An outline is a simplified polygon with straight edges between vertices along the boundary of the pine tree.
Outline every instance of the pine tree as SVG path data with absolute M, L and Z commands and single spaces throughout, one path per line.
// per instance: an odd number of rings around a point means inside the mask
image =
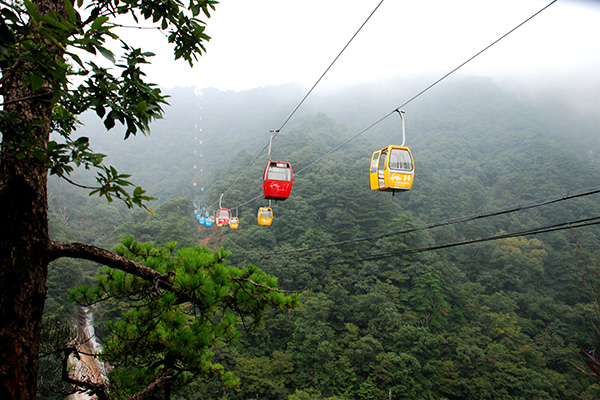
M 80 114 L 92 109 L 110 130 L 119 123 L 125 127 L 125 139 L 139 132 L 148 133 L 150 121 L 161 117 L 167 99 L 156 86 L 145 82 L 142 67 L 153 54 L 121 41 L 115 30 L 119 25 L 117 18 L 128 14 L 137 22 L 143 18 L 165 33 L 167 39 L 174 47 L 174 55 L 192 64 L 204 50 L 204 43 L 210 39 L 200 18 L 209 17 L 217 2 L 212 0 L 193 0 L 186 6 L 177 0 L 136 2 L 115 0 L 73 3 L 69 0 L 9 0 L 0 5 L 0 94 L 3 100 L 0 115 L 1 148 L 0 161 L 0 363 L 0 399 L 32 399 L 36 398 L 40 330 L 45 300 L 48 262 L 64 257 L 81 258 L 101 263 L 152 283 L 161 290 L 169 290 L 184 298 L 188 293 L 179 292 L 179 277 L 170 273 L 163 273 L 141 263 L 103 249 L 79 243 L 62 243 L 51 240 L 48 229 L 47 178 L 50 173 L 112 201 L 115 197 L 130 206 L 146 207 L 145 202 L 151 199 L 143 189 L 132 184 L 127 175 L 104 163 L 105 155 L 92 151 L 88 138 L 75 136 Z M 77 166 L 96 171 L 97 186 L 84 186 L 73 181 L 70 174 Z M 110 69 L 90 60 L 100 54 L 112 64 Z M 109 48 L 112 43 L 122 43 L 122 56 L 116 56 Z M 77 87 L 71 82 L 81 82 Z

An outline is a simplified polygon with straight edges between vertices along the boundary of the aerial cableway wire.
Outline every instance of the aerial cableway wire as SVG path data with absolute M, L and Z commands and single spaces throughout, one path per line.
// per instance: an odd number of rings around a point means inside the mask
M 375 8 L 337 55 L 329 65 L 310 89 L 284 121 L 279 129 L 273 131 L 273 136 L 270 140 L 274 139 L 277 135 L 287 124 L 306 100 L 344 52 L 371 18 L 384 1 L 385 0 L 381 0 Z M 268 142 L 260 151 L 257 155 L 236 179 L 223 193 L 224 194 L 228 192 L 254 163 L 268 146 Z M 258 196 L 241 205 L 231 208 L 238 208 L 260 197 Z
M 230 189 L 234 187 L 235 185 L 239 180 L 254 163 L 259 157 L 262 153 L 266 148 L 267 148 L 268 144 L 268 142 L 260 151 L 256 156 L 237 177 L 234 181 L 223 193 L 223 195 L 227 193 Z M 230 207 L 233 209 L 238 208 L 256 199 L 256 198 L 260 197 L 260 195 L 242 204 L 235 207 Z M 210 207 L 218 202 L 216 201 L 209 206 Z
M 474 59 L 505 38 L 519 28 L 542 12 L 553 4 L 559 0 L 553 0 L 553 1 L 538 11 L 509 31 L 487 46 L 443 76 L 431 84 L 403 103 L 395 109 L 384 116 L 344 142 L 310 163 L 295 174 L 300 173 L 305 170 L 351 141 L 358 137 L 380 123 L 387 118 L 392 115 L 398 110 L 400 110 L 454 73 Z
M 304 248 L 287 250 L 271 253 L 270 254 L 276 255 L 309 251 L 348 244 L 379 239 L 404 234 L 415 232 L 472 221 L 480 219 L 484 219 L 501 215 L 535 208 L 563 201 L 600 193 L 600 188 L 596 188 L 574 193 L 567 193 L 561 196 L 549 199 L 540 199 L 524 205 L 518 204 L 505 208 L 477 214 L 467 215 L 428 224 L 423 226 L 399 230 L 379 235 L 357 238 L 339 242 Z
M 470 58 L 468 59 L 448 73 L 440 78 L 408 100 L 397 108 L 398 110 L 404 107 L 408 104 L 439 83 L 471 61 L 496 44 L 542 12 L 559 0 L 554 0 L 548 4 L 531 16 L 503 35 L 495 41 L 490 44 Z
M 545 233 L 562 230 L 579 228 L 596 225 L 600 224 L 600 216 L 585 219 L 546 226 L 515 232 L 502 234 L 464 241 L 432 246 L 422 248 L 402 250 L 382 253 L 373 254 L 363 257 L 355 257 L 338 261 L 335 263 L 342 263 L 349 260 L 360 261 L 366 261 L 375 260 L 397 256 L 408 254 L 419 253 L 448 248 L 471 244 L 504 239 Z
M 369 240 L 373 240 L 398 235 L 436 228 L 479 219 L 483 219 L 524 210 L 531 209 L 572 199 L 600 193 L 600 187 L 574 193 L 567 193 L 561 196 L 549 199 L 535 201 L 525 205 L 517 205 L 503 209 L 460 217 L 426 225 L 421 227 L 410 228 L 380 235 L 360 238 L 318 246 L 268 253 L 244 250 L 248 253 L 254 253 L 261 258 L 270 258 L 271 256 L 317 250 L 329 247 Z M 534 235 L 569 229 L 571 230 L 600 224 L 600 216 L 565 222 L 508 233 L 502 233 L 480 238 L 442 244 L 413 249 L 406 249 L 381 253 L 373 253 L 369 255 L 333 260 L 332 265 L 351 261 L 371 261 L 409 254 L 421 253 L 466 245 L 511 238 Z
M 338 264 L 353 261 L 369 261 L 410 254 L 420 253 L 472 244 L 498 240 L 517 237 L 533 235 L 569 229 L 574 229 L 596 225 L 600 225 L 600 216 L 573 221 L 539 227 L 515 232 L 498 234 L 481 238 L 424 247 L 420 248 L 399 250 L 381 253 L 373 253 L 369 255 L 352 257 L 334 260 L 330 264 Z M 251 251 L 258 254 L 262 258 L 267 258 L 280 253 L 268 253 L 268 254 Z
M 356 134 L 311 162 L 299 170 L 294 172 L 296 176 L 334 152 L 371 129 L 395 113 L 396 111 L 401 109 L 425 93 L 473 60 L 524 25 L 558 1 L 554 0 L 523 21 L 503 35 L 456 67 L 413 96 L 393 110 Z M 260 197 L 260 195 L 242 204 L 244 205 Z M 289 116 L 285 123 L 292 117 Z M 307 95 L 300 104 L 306 99 Z M 260 151 L 262 152 L 267 146 Z M 300 105 L 297 106 L 295 112 Z M 259 157 L 257 156 L 253 162 Z M 339 54 L 334 61 L 339 57 Z
M 278 132 L 282 130 L 292 117 L 324 77 L 347 48 L 370 19 L 385 0 L 381 0 L 379 3 L 351 38 L 343 48 L 334 59 L 316 82 L 288 117 L 284 122 L 281 127 L 277 130 L 275 136 Z

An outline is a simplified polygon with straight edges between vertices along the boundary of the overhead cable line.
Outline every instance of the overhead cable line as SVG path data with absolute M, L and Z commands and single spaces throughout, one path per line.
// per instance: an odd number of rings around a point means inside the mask
M 270 141 L 286 126 L 289 121 L 302 105 L 333 66 L 347 48 L 371 18 L 384 1 L 385 0 L 381 0 L 375 8 L 350 39 L 321 75 L 302 99 L 285 120 L 279 129 L 271 131 L 273 133 Z M 260 151 L 257 155 L 237 178 L 224 192 L 225 193 L 230 190 L 241 177 L 253 164 L 267 147 L 269 146 L 268 142 Z M 255 199 L 253 199 L 243 204 L 246 204 Z
M 500 37 L 456 67 L 413 96 L 393 110 L 356 134 L 311 162 L 307 165 L 295 173 L 296 176 L 334 152 L 338 150 L 346 144 L 360 136 L 392 115 L 397 111 L 401 109 L 434 87 L 499 42 L 554 4 L 557 0 L 553 0 L 548 4 Z M 339 57 L 381 4 L 382 0 L 344 48 L 319 79 L 286 120 L 280 129 L 284 127 L 297 110 Z M 268 145 L 267 144 L 244 171 L 245 172 L 256 160 Z M 239 175 L 234 184 L 239 180 L 242 174 Z M 243 203 L 246 204 L 258 197 Z M 232 184 L 227 190 L 228 190 L 234 185 Z
M 321 249 L 336 246 L 378 239 L 421 231 L 444 226 L 448 226 L 460 223 L 497 216 L 539 207 L 563 201 L 600 193 L 600 188 L 595 188 L 571 194 L 570 192 L 554 198 L 537 200 L 524 205 L 518 204 L 505 208 L 482 213 L 458 217 L 428 224 L 423 226 L 399 230 L 384 234 L 372 236 L 357 238 L 339 242 L 304 248 L 279 251 L 270 254 L 276 255 L 309 251 Z
M 351 258 L 351 260 L 365 261 L 381 259 L 407 254 L 419 253 L 471 244 L 497 240 L 546 233 L 550 232 L 591 226 L 600 224 L 600 216 L 578 220 L 540 227 L 516 232 L 500 234 L 481 238 L 464 241 L 413 249 L 394 251 L 389 252 L 372 254 L 368 256 Z M 347 260 L 340 260 L 340 262 L 348 261 Z
M 380 7 L 384 0 L 381 0 L 379 3 L 346 44 L 343 48 L 334 59 L 323 73 L 312 87 L 284 122 L 280 128 L 276 131 L 277 133 L 283 129 L 288 122 L 320 82 L 346 49 L 351 43 L 377 10 Z
M 401 105 L 396 109 L 400 109 L 402 108 L 442 81 L 455 72 L 474 59 L 493 46 L 509 35 L 552 5 L 559 0 L 554 0 L 548 4 L 525 20 L 512 29 L 490 44 L 455 68 L 421 91 Z
M 511 238 L 540 234 L 569 229 L 574 229 L 592 226 L 600 224 L 600 216 L 573 221 L 533 228 L 515 232 L 498 234 L 481 238 L 430 246 L 419 248 L 394 251 L 379 253 L 375 253 L 365 256 L 359 256 L 331 261 L 335 264 L 338 264 L 350 261 L 370 261 L 408 254 L 420 253 L 472 244 Z M 271 253 L 267 254 L 250 251 L 256 253 L 262 258 L 269 258 L 270 255 L 278 254 L 280 253 Z
M 441 82 L 464 66 L 477 57 L 509 35 L 542 12 L 556 2 L 558 0 L 553 0 L 553 1 L 538 11 L 509 31 L 471 57 L 437 80 L 393 110 L 355 135 L 315 160 L 296 173 L 297 174 L 303 171 L 337 150 L 346 144 L 360 136 L 387 118 L 395 112 L 401 109 Z
M 395 112 L 397 111 L 393 109 L 393 111 L 389 113 L 358 133 L 337 146 L 310 163 L 298 171 L 297 170 L 296 175 L 302 172 L 321 160 L 327 156 L 333 153 L 348 143 L 372 128 L 384 120 Z
M 239 180 L 254 163 L 268 146 L 268 142 L 260 151 L 256 156 L 237 177 L 234 181 L 222 194 L 226 194 L 229 190 L 235 186 L 235 185 Z M 241 205 L 236 206 L 240 208 Z M 249 202 L 253 200 L 255 199 L 248 201 Z M 246 204 L 248 203 L 243 203 Z M 232 207 L 235 208 L 237 207 Z

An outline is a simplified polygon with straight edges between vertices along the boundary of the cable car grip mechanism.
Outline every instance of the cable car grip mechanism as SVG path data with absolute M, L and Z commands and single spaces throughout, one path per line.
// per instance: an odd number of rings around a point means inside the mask
M 269 162 L 271 159 L 271 153 L 272 141 L 275 136 L 276 136 L 279 131 L 280 130 L 270 130 L 271 134 L 269 142 L 268 151 L 268 156 Z
M 395 109 L 397 110 L 393 110 L 398 113 L 402 120 L 402 142 L 401 146 L 404 146 L 405 144 L 405 122 L 403 114 L 405 113 L 405 110 Z

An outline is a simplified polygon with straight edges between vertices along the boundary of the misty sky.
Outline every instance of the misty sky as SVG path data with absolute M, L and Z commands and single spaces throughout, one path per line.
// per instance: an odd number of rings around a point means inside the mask
M 163 37 L 153 31 L 127 32 L 143 48 L 158 53 L 147 70 L 150 80 L 166 88 L 176 86 L 214 87 L 223 90 L 241 90 L 263 86 L 294 82 L 312 86 L 380 2 L 380 0 L 222 0 L 208 21 L 207 32 L 212 38 L 206 45 L 207 52 L 192 69 L 184 62 L 174 60 L 171 51 Z M 327 74 L 320 85 L 352 84 L 386 77 L 433 73 L 442 75 L 452 70 L 548 4 L 548 0 L 453 0 L 385 0 L 369 21 Z M 540 71 L 548 72 L 553 77 L 585 76 L 589 80 L 600 82 L 600 1 L 584 0 L 560 0 L 461 69 L 462 74 L 515 75 L 523 78 L 539 76 Z

